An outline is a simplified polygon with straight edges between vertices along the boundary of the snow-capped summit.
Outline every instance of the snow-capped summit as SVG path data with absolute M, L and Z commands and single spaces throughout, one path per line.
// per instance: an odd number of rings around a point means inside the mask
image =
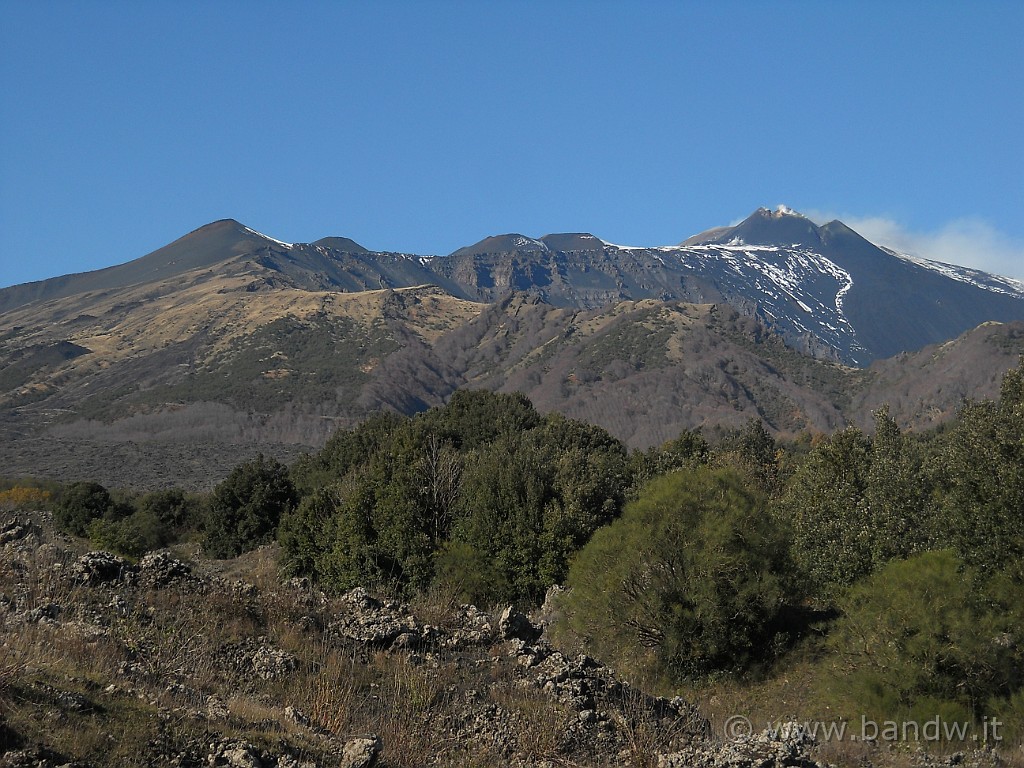
M 1024 283 L 879 248 L 838 220 L 819 226 L 786 205 L 758 209 L 738 224 L 707 230 L 673 247 L 618 246 L 587 232 L 549 234 L 539 238 L 517 233 L 492 236 L 447 256 L 427 257 L 369 251 L 348 238 L 325 238 L 312 243 L 285 243 L 231 220 L 216 221 L 136 261 L 94 272 L 0 290 L 0 313 L 34 302 L 193 275 L 232 274 L 258 269 L 270 276 L 261 284 L 287 285 L 304 290 L 349 292 L 432 285 L 460 299 L 489 303 L 502 301 L 511 292 L 526 292 L 552 305 L 593 311 L 622 301 L 655 300 L 728 305 L 741 313 L 758 317 L 794 348 L 857 366 L 953 338 L 988 321 L 1024 321 Z
M 511 289 L 535 292 L 550 303 L 594 309 L 617 300 L 658 298 L 730 304 L 744 313 L 758 316 L 798 349 L 858 365 L 952 338 L 986 321 L 1024 320 L 1024 287 L 1009 280 L 895 254 L 875 245 L 838 220 L 819 226 L 787 205 L 770 208 L 761 207 L 737 225 L 708 229 L 676 246 L 654 247 L 623 246 L 590 237 L 544 236 L 545 251 L 531 237 L 509 236 L 487 240 L 439 260 L 431 267 L 464 286 L 468 297 L 492 302 Z

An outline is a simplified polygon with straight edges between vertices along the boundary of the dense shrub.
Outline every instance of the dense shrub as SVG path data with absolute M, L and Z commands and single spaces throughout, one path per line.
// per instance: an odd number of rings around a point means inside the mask
M 448 405 L 409 419 L 382 416 L 355 430 L 340 432 L 319 455 L 303 459 L 302 482 L 317 475 L 326 482 L 283 519 L 280 532 L 284 566 L 289 572 L 310 574 L 330 589 L 382 585 L 410 592 L 425 588 L 436 578 L 469 599 L 485 604 L 500 601 L 539 603 L 548 586 L 565 578 L 569 558 L 596 529 L 619 514 L 631 478 L 624 446 L 602 429 L 556 415 L 541 417 L 525 397 L 480 391 L 457 392 Z
M 657 666 L 676 677 L 701 676 L 717 670 L 740 668 L 757 658 L 767 644 L 769 627 L 784 604 L 785 546 L 765 512 L 765 498 L 739 473 L 731 469 L 702 467 L 674 473 L 653 481 L 616 521 L 597 532 L 572 563 L 568 580 L 571 590 L 565 602 L 570 625 L 578 636 L 610 660 L 625 660 L 641 646 L 651 649 Z
M 743 427 L 727 431 L 717 445 L 713 457 L 714 463 L 735 468 L 744 473 L 759 489 L 768 494 L 775 494 L 779 488 L 778 445 L 760 418 L 750 418 Z
M 135 507 L 139 513 L 144 513 L 151 516 L 172 535 L 179 535 L 199 527 L 202 522 L 202 504 L 200 498 L 186 494 L 181 489 L 166 489 L 143 494 L 135 502 Z
M 630 456 L 630 471 L 632 483 L 629 493 L 631 497 L 635 497 L 649 481 L 658 476 L 680 469 L 708 463 L 711 456 L 711 447 L 698 430 L 684 430 L 678 437 L 658 447 L 653 447 L 645 451 L 636 450 Z
M 208 506 L 205 524 L 206 533 L 205 548 L 214 557 L 231 557 L 273 540 L 282 515 L 297 502 L 296 493 L 285 466 L 272 459 L 268 460 L 261 454 L 256 459 L 239 465 L 212 492 Z
M 413 590 L 428 586 L 433 572 L 431 558 L 434 546 L 431 536 L 435 519 L 427 508 L 429 489 L 415 454 L 376 454 L 367 464 L 356 467 L 342 479 L 305 497 L 295 511 L 284 516 L 279 534 L 284 566 L 289 573 L 313 575 L 323 586 L 336 590 L 345 590 L 355 586 L 387 586 Z
M 0 510 L 20 510 L 49 508 L 54 495 L 48 490 L 31 486 L 15 485 L 9 488 L 0 491 Z
M 829 640 L 841 689 L 849 691 L 860 711 L 881 719 L 897 719 L 907 716 L 933 717 L 937 711 L 964 712 L 980 717 L 993 698 L 1011 696 L 1022 684 L 1024 653 L 1015 641 L 1021 629 L 1020 614 L 1024 591 L 1010 582 L 976 582 L 953 552 L 935 550 L 892 563 L 850 589 L 841 602 L 843 614 Z
M 96 519 L 106 517 L 113 517 L 116 508 L 114 501 L 106 488 L 98 483 L 84 481 L 71 483 L 61 493 L 54 511 L 55 520 L 64 530 L 79 536 L 84 536 L 91 522 Z
M 947 541 L 966 561 L 990 574 L 1013 568 L 1019 579 L 1024 580 L 1024 359 L 1021 364 L 1007 373 L 1003 379 L 999 401 L 966 404 L 952 429 L 944 436 L 937 461 L 935 482 L 942 511 L 941 530 Z
M 303 455 L 292 468 L 291 476 L 296 487 L 304 496 L 338 481 L 354 468 L 368 462 L 379 449 L 391 447 L 397 432 L 405 427 L 407 419 L 389 411 L 372 415 L 352 430 L 339 430 L 327 442 L 322 450 L 315 454 Z
M 146 511 L 137 511 L 125 517 L 115 520 L 100 518 L 94 519 L 89 525 L 86 532 L 93 546 L 133 557 L 138 557 L 150 551 L 166 546 L 172 539 L 172 533 L 154 513 Z
M 476 588 L 470 591 L 464 578 L 448 583 L 469 599 L 486 602 L 501 601 L 538 605 L 548 587 L 565 579 L 570 557 L 601 527 L 619 515 L 630 480 L 624 447 L 602 429 L 552 414 L 539 426 L 524 433 L 505 435 L 475 452 L 467 460 L 451 538 L 458 546 L 447 547 L 444 556 L 444 579 L 474 570 Z

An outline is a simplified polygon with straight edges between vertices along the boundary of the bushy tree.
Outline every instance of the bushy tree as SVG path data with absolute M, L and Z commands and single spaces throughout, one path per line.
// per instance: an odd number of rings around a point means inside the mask
M 711 455 L 711 447 L 698 430 L 684 430 L 678 437 L 658 447 L 653 447 L 645 451 L 634 451 L 630 457 L 631 486 L 629 493 L 632 498 L 653 478 L 685 467 L 692 467 L 707 463 Z
M 927 485 L 918 452 L 883 408 L 877 412 L 873 439 L 853 427 L 838 431 L 815 446 L 789 481 L 774 510 L 780 525 L 791 527 L 794 560 L 804 577 L 809 592 L 829 598 L 891 561 L 928 548 L 932 531 Z
M 1024 358 L 1021 364 L 1004 375 L 999 400 L 965 404 L 954 426 L 944 437 L 936 467 L 936 483 L 942 511 L 940 532 L 965 560 L 986 572 L 993 573 L 1009 568 L 1014 569 L 1019 579 L 1024 582 Z
M 759 418 L 750 418 L 743 427 L 727 433 L 716 448 L 713 459 L 716 463 L 732 466 L 747 474 L 758 485 L 761 490 L 770 495 L 777 491 L 779 483 L 778 448 L 775 440 Z
M 310 574 L 325 587 L 335 591 L 343 591 L 356 586 L 379 586 L 386 580 L 378 563 L 373 518 L 375 499 L 370 483 L 349 480 L 330 488 L 322 489 L 303 499 L 295 512 L 286 515 L 282 521 L 279 537 L 286 557 L 285 564 L 287 572 Z
M 615 661 L 632 656 L 639 645 L 651 648 L 659 666 L 677 677 L 705 675 L 715 670 L 739 668 L 757 657 L 766 644 L 770 626 L 784 604 L 785 545 L 765 511 L 765 497 L 741 474 L 729 468 L 702 467 L 676 472 L 654 480 L 614 523 L 598 530 L 573 561 L 568 580 L 571 591 L 565 602 L 571 628 L 600 653 Z
M 394 443 L 397 432 L 406 428 L 409 420 L 398 414 L 386 411 L 372 415 L 353 430 L 338 430 L 329 440 L 322 450 L 313 455 L 307 454 L 301 457 L 292 468 L 291 477 L 297 489 L 303 494 L 308 494 L 338 481 L 354 468 L 368 462 L 379 450 L 389 448 Z
M 107 489 L 96 482 L 74 482 L 67 486 L 61 493 L 54 511 L 55 520 L 62 528 L 78 536 L 84 536 L 91 522 L 95 519 L 114 516 L 116 509 L 115 503 Z
M 150 515 L 172 535 L 179 535 L 200 525 L 201 521 L 201 502 L 199 498 L 187 494 L 179 489 L 165 489 L 146 493 L 137 499 L 135 506 L 138 512 Z
M 138 510 L 123 518 L 116 520 L 100 518 L 94 519 L 88 527 L 87 532 L 90 541 L 97 547 L 132 557 L 138 557 L 150 551 L 166 546 L 172 539 L 172 533 L 152 511 Z
M 305 497 L 296 510 L 283 516 L 278 538 L 282 545 L 285 569 L 289 572 L 311 574 L 325 587 L 338 591 L 357 586 L 385 586 L 413 590 L 426 587 L 433 575 L 432 555 L 436 546 L 431 537 L 436 521 L 426 504 L 430 497 L 429 489 L 422 485 L 421 469 L 414 454 L 405 455 L 382 452 L 369 463 L 351 470 L 344 479 Z
M 459 390 L 454 393 L 445 407 L 425 413 L 421 420 L 426 430 L 439 434 L 462 450 L 470 450 L 489 444 L 502 435 L 518 434 L 536 428 L 543 421 L 527 396 L 521 393 L 497 393 L 484 390 Z
M 537 605 L 549 586 L 565 579 L 570 556 L 586 543 L 593 532 L 619 514 L 630 481 L 626 449 L 603 429 L 554 414 L 537 427 L 522 434 L 506 434 L 485 447 L 474 452 L 467 462 L 452 539 L 460 545 L 445 550 L 443 573 L 466 573 L 467 564 L 453 561 L 454 556 L 475 563 L 486 562 L 488 578 L 472 579 L 480 591 L 474 594 L 466 590 L 466 582 L 451 584 L 463 590 L 464 597 L 486 602 L 499 600 Z
M 273 540 L 282 515 L 296 503 L 297 496 L 286 467 L 275 460 L 265 458 L 261 453 L 256 459 L 239 465 L 212 491 L 206 516 L 206 550 L 215 557 L 231 557 Z
M 548 586 L 564 579 L 569 557 L 584 544 L 594 530 L 619 514 L 630 476 L 625 447 L 602 429 L 556 415 L 541 418 L 525 396 L 476 391 L 457 392 L 448 405 L 408 419 L 378 421 L 378 428 L 343 433 L 333 438 L 320 458 L 308 460 L 344 474 L 309 495 L 282 523 L 280 535 L 286 570 L 307 573 L 334 589 L 381 584 L 404 590 L 422 589 L 436 577 L 462 591 L 465 597 L 484 604 L 499 601 L 538 603 Z

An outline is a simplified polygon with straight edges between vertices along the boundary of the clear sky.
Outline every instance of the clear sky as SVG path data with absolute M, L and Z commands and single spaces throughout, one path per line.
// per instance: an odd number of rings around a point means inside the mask
M 1024 2 L 1000 2 L 386 2 L 0 1 L 0 286 L 92 269 L 137 258 L 212 220 L 230 217 L 283 241 L 310 241 L 329 235 L 347 236 L 372 249 L 442 255 L 492 234 L 588 231 L 612 242 L 634 245 L 672 244 L 708 227 L 736 222 L 759 206 L 789 205 L 814 217 L 840 217 L 865 234 L 932 257 L 1024 278 Z

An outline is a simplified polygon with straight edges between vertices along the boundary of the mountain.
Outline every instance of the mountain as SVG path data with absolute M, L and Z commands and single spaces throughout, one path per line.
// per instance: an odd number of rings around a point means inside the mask
M 612 245 L 588 233 L 549 234 L 537 239 L 520 234 L 494 235 L 442 258 L 370 251 L 347 237 L 328 237 L 309 244 L 283 243 L 229 219 L 212 223 L 140 259 L 107 269 L 0 290 L 0 313 L 36 302 L 88 293 L 94 294 L 164 280 L 204 268 L 220 273 L 247 265 L 261 268 L 264 283 L 306 290 L 351 292 L 432 284 L 458 298 L 492 304 L 514 290 L 534 293 L 552 305 L 592 310 L 619 302 L 648 299 L 730 304 L 744 314 L 758 317 L 795 348 L 818 357 L 859 365 L 952 338 L 986 321 L 1024 320 L 1024 283 L 899 254 L 874 245 L 837 220 L 820 226 L 782 205 L 776 211 L 760 208 L 736 226 L 716 228 L 684 240 L 680 245 L 654 248 Z
M 738 225 L 709 230 L 674 246 L 652 248 L 612 245 L 589 233 L 494 236 L 443 257 L 372 251 L 346 237 L 326 237 L 310 243 L 284 243 L 232 220 L 215 221 L 144 257 L 115 267 L 0 290 L 0 462 L 8 471 L 101 478 L 114 485 L 139 482 L 205 485 L 258 447 L 284 457 L 320 443 L 332 432 L 382 408 L 409 413 L 443 403 L 460 386 L 526 392 L 543 411 L 557 410 L 604 426 L 634 447 L 646 447 L 674 437 L 683 428 L 737 425 L 754 415 L 782 435 L 870 423 L 870 411 L 887 401 L 902 424 L 927 427 L 949 417 L 964 396 L 986 396 L 1023 350 L 1024 289 L 1017 281 L 915 258 L 877 247 L 837 221 L 820 226 L 787 209 L 760 209 Z
M 795 348 L 816 356 L 862 367 L 874 360 L 951 339 L 986 321 L 1010 322 L 1024 319 L 1024 283 L 925 260 L 912 259 L 874 245 L 837 220 L 820 226 L 782 205 L 778 210 L 759 209 L 736 226 L 716 228 L 686 239 L 681 245 L 655 248 L 614 245 L 589 236 L 549 235 L 537 241 L 518 234 L 489 239 L 431 262 L 431 268 L 459 285 L 467 298 L 493 303 L 509 290 L 531 290 L 554 305 L 593 309 L 623 300 L 652 299 L 726 303 L 765 322 Z

